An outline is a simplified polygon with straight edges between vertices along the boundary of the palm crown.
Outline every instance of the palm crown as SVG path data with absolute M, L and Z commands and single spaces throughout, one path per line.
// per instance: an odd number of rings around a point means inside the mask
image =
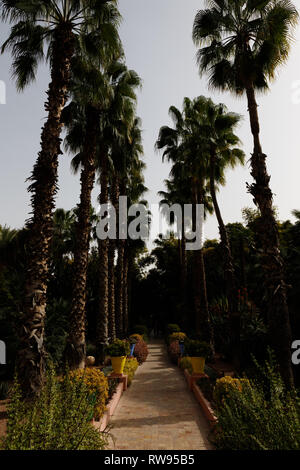
M 291 42 L 291 29 L 297 21 L 299 15 L 292 3 L 287 0 L 214 0 L 207 2 L 210 8 L 199 11 L 195 18 L 193 30 L 193 38 L 196 45 L 200 47 L 198 54 L 198 61 L 200 72 L 208 72 L 210 83 L 213 87 L 232 90 L 240 95 L 250 83 L 257 89 L 264 90 L 268 89 L 268 81 L 273 78 L 277 66 L 285 62 L 288 56 Z

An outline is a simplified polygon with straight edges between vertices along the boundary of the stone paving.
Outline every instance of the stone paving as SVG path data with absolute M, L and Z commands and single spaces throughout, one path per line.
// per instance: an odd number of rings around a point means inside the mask
M 208 441 L 210 429 L 200 407 L 192 394 L 188 389 L 183 375 L 177 367 L 171 365 L 166 353 L 164 344 L 159 343 L 149 344 L 149 355 L 147 361 L 138 370 L 131 386 L 123 395 L 111 423 L 112 427 L 111 433 L 113 438 L 109 449 L 122 450 L 208 450 L 213 448 Z

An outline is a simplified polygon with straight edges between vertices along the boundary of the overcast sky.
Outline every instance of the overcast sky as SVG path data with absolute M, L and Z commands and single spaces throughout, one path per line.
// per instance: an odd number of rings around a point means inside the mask
M 230 110 L 242 114 L 244 118 L 238 133 L 244 144 L 244 149 L 249 159 L 252 143 L 245 98 L 238 100 L 226 93 L 220 94 L 208 90 L 205 77 L 200 79 L 197 70 L 195 57 L 196 51 L 191 38 L 193 21 L 196 13 L 204 4 L 200 0 L 118 0 L 123 19 L 121 34 L 127 58 L 127 65 L 137 71 L 143 80 L 143 88 L 139 96 L 138 114 L 142 118 L 145 155 L 145 161 L 147 165 L 146 184 L 149 189 L 147 197 L 150 203 L 158 203 L 157 192 L 163 189 L 163 182 L 169 173 L 169 165 L 161 163 L 161 156 L 153 150 L 160 126 L 171 124 L 167 111 L 171 105 L 181 107 L 184 97 L 209 96 L 215 101 L 225 103 Z M 0 57 L 0 79 L 6 83 L 6 104 L 0 104 L 1 141 L 0 202 L 0 224 L 18 228 L 22 227 L 30 210 L 26 179 L 30 174 L 39 149 L 40 132 L 45 116 L 43 104 L 49 79 L 49 71 L 47 66 L 40 67 L 36 82 L 21 94 L 17 93 L 10 77 L 11 56 L 7 54 Z M 300 208 L 300 92 L 300 41 L 299 28 L 288 64 L 279 71 L 277 81 L 271 87 L 271 93 L 258 97 L 263 149 L 268 156 L 268 169 L 272 176 L 271 185 L 275 195 L 275 203 L 279 210 L 280 220 L 292 219 L 291 210 Z M 248 165 L 233 171 L 228 171 L 226 188 L 222 188 L 218 196 L 225 222 L 241 221 L 241 209 L 246 206 L 253 207 L 252 200 L 246 190 L 246 182 L 251 182 Z M 64 155 L 60 157 L 59 178 L 60 190 L 57 197 L 57 207 L 68 209 L 75 207 L 79 200 L 79 177 L 70 173 L 70 155 Z M 216 238 L 218 234 L 217 225 L 213 216 L 206 223 L 205 235 L 209 238 Z M 9 27 L 1 24 L 0 39 L 1 45 L 7 36 Z

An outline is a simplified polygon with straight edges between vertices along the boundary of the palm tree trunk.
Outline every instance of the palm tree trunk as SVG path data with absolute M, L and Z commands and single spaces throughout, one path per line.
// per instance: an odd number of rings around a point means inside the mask
M 181 280 L 182 300 L 183 306 L 186 307 L 186 303 L 187 277 L 187 264 L 186 245 L 185 228 L 184 217 L 184 213 L 183 211 L 182 228 L 182 233 L 180 246 L 181 250 Z
M 277 358 L 279 362 L 283 378 L 288 388 L 293 386 L 293 376 L 291 364 L 291 346 L 292 340 L 289 314 L 287 302 L 287 289 L 284 277 L 284 265 L 280 250 L 280 245 L 277 222 L 274 215 L 273 200 L 273 194 L 269 186 L 270 178 L 267 172 L 266 163 L 266 155 L 262 153 L 262 149 L 259 136 L 260 130 L 256 99 L 253 84 L 249 84 L 247 88 L 248 109 L 254 142 L 254 150 L 251 160 L 251 174 L 254 179 L 255 183 L 249 186 L 249 192 L 253 195 L 255 204 L 260 209 L 261 217 L 258 226 L 259 236 L 263 251 L 261 257 L 262 267 L 265 274 L 264 279 L 266 294 L 270 339 L 272 345 L 277 354 Z
M 115 248 L 116 244 L 115 240 L 109 239 L 108 258 L 108 272 L 109 276 L 108 297 L 109 300 L 108 307 L 109 323 L 108 328 L 110 341 L 114 341 L 116 338 L 115 312 Z
M 124 335 L 124 311 L 123 309 L 124 305 L 123 301 L 124 287 L 124 258 L 125 244 L 125 240 L 119 240 L 118 245 L 118 251 L 117 272 L 116 295 L 116 329 L 117 337 L 122 339 Z
M 128 311 L 128 271 L 129 267 L 128 262 L 128 253 L 127 244 L 125 245 L 124 254 L 124 269 L 123 290 L 123 310 L 124 336 L 127 337 L 128 333 L 129 324 Z
M 108 248 L 109 244 L 108 239 L 102 240 L 98 239 L 99 259 L 99 308 L 96 331 L 96 347 L 97 363 L 103 363 L 104 359 L 104 349 L 108 342 Z M 107 156 L 103 154 L 101 161 L 101 171 L 100 182 L 101 186 L 100 201 L 100 205 L 102 206 L 108 203 L 108 189 Z M 103 214 L 104 218 L 107 214 Z
M 206 278 L 204 258 L 202 249 L 196 251 L 194 255 L 195 271 L 195 279 L 194 298 L 196 318 L 196 333 L 213 346 L 213 337 L 208 304 L 207 293 Z M 197 204 L 203 204 L 203 197 L 202 182 L 200 182 L 200 189 L 199 191 L 195 185 L 193 189 L 194 196 L 193 197 L 193 202 L 195 206 L 195 213 Z M 193 230 L 197 230 L 195 216 L 193 219 Z
M 74 39 L 71 28 L 67 25 L 57 28 L 55 35 L 51 73 L 51 82 L 47 93 L 48 99 L 45 104 L 45 109 L 48 114 L 41 136 L 41 149 L 30 179 L 32 183 L 29 188 L 29 192 L 32 193 L 31 200 L 33 217 L 27 225 L 29 229 L 29 238 L 27 248 L 29 254 L 25 290 L 24 308 L 20 338 L 20 347 L 17 360 L 18 377 L 24 393 L 29 397 L 38 394 L 42 385 L 45 371 L 45 354 L 44 338 L 48 280 L 49 274 L 49 251 L 52 239 L 54 199 L 57 191 L 57 180 L 58 156 L 62 153 L 60 147 L 61 141 L 60 136 L 62 128 L 61 113 L 66 103 L 70 80 L 70 73 L 71 61 L 74 50 Z
M 216 195 L 215 186 L 215 174 L 216 156 L 214 151 L 212 151 L 210 161 L 210 191 L 218 223 L 221 241 L 224 254 L 224 266 L 225 276 L 227 287 L 227 294 L 229 302 L 230 308 L 230 314 L 237 314 L 237 285 L 234 270 L 233 260 L 229 241 L 227 231 L 221 214 Z
M 91 208 L 91 196 L 94 185 L 95 177 L 95 162 L 97 142 L 97 133 L 99 117 L 99 113 L 93 108 L 89 107 L 86 113 L 86 134 L 83 152 L 83 168 L 81 174 L 81 188 L 80 203 L 78 209 L 78 220 L 76 232 L 76 247 L 74 256 L 73 293 L 69 322 L 70 329 L 67 341 L 67 345 L 65 355 L 71 369 L 81 368 L 82 370 L 85 366 L 86 349 L 85 338 L 86 297 L 87 270 L 90 240 L 91 222 L 90 224 Z

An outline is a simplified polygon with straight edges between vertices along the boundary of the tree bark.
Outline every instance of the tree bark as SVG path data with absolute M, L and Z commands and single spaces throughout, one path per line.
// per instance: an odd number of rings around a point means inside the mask
M 210 191 L 218 224 L 222 247 L 224 254 L 224 269 L 226 284 L 226 289 L 229 302 L 230 310 L 230 314 L 237 314 L 237 284 L 235 276 L 233 260 L 228 236 L 226 228 L 221 214 L 216 195 L 215 184 L 215 175 L 216 155 L 214 150 L 212 150 L 210 160 Z
M 83 150 L 83 168 L 81 174 L 81 188 L 80 203 L 78 209 L 78 221 L 76 229 L 76 247 L 74 256 L 73 273 L 73 293 L 72 302 L 69 320 L 69 333 L 65 355 L 68 363 L 71 369 L 83 369 L 85 365 L 86 352 L 85 333 L 86 303 L 86 293 L 87 273 L 91 225 L 90 219 L 91 213 L 91 196 L 94 185 L 95 177 L 95 163 L 97 143 L 97 130 L 99 126 L 99 114 L 93 107 L 88 107 L 86 113 L 86 135 Z
M 45 106 L 48 116 L 41 135 L 41 149 L 30 179 L 32 183 L 28 189 L 31 194 L 32 217 L 27 226 L 29 230 L 29 238 L 27 248 L 29 254 L 26 278 L 22 325 L 20 333 L 20 347 L 17 359 L 18 376 L 24 395 L 31 397 L 38 394 L 43 383 L 45 368 L 45 359 L 46 355 L 44 341 L 45 320 L 49 271 L 49 251 L 52 239 L 53 225 L 53 210 L 55 206 L 55 197 L 57 190 L 57 182 L 58 156 L 62 153 L 60 148 L 61 140 L 60 136 L 62 128 L 61 113 L 66 103 L 70 80 L 70 73 L 71 61 L 74 50 L 74 38 L 70 24 L 57 28 L 53 45 L 51 75 L 51 82 L 47 93 L 48 97 Z
M 110 341 L 114 341 L 116 338 L 115 312 L 115 248 L 116 244 L 115 240 L 109 240 L 108 257 L 108 272 L 109 276 L 108 297 L 109 301 L 108 304 L 109 326 L 108 324 L 109 335 Z
M 128 335 L 129 324 L 128 311 L 128 271 L 129 267 L 128 260 L 128 255 L 127 242 L 124 249 L 124 269 L 123 290 L 123 320 L 124 328 L 123 333 L 126 338 Z
M 108 239 L 102 240 L 98 239 L 99 259 L 99 309 L 97 323 L 96 349 L 97 361 L 99 363 L 103 363 L 105 356 L 104 351 L 105 347 L 108 343 L 108 248 L 109 244 Z M 108 187 L 107 156 L 103 155 L 101 159 L 101 169 L 100 182 L 101 186 L 100 205 L 102 206 L 108 203 Z M 104 214 L 105 217 L 108 214 Z
M 269 186 L 270 179 L 266 166 L 266 155 L 263 154 L 259 136 L 260 130 L 258 114 L 254 87 L 251 82 L 247 87 L 248 108 L 250 119 L 251 129 L 254 141 L 254 151 L 251 158 L 251 174 L 255 182 L 249 186 L 249 191 L 254 198 L 254 203 L 259 209 L 261 214 L 261 218 L 258 225 L 259 237 L 262 248 L 261 262 L 264 273 L 264 282 L 265 286 L 269 328 L 270 341 L 276 353 L 280 367 L 282 376 L 287 386 L 292 387 L 294 383 L 291 362 L 291 345 L 292 341 L 289 314 L 287 302 L 287 289 L 284 277 L 284 265 L 280 250 L 280 245 L 278 228 L 274 213 L 273 202 L 273 194 Z
M 208 304 L 207 293 L 206 278 L 203 249 L 195 251 L 194 255 L 195 271 L 195 279 L 194 299 L 196 318 L 196 333 L 213 346 L 213 336 Z M 202 182 L 200 182 L 200 189 L 195 185 L 193 189 L 193 202 L 196 211 L 196 204 L 204 204 Z M 193 230 L 196 231 L 196 220 L 193 216 Z

